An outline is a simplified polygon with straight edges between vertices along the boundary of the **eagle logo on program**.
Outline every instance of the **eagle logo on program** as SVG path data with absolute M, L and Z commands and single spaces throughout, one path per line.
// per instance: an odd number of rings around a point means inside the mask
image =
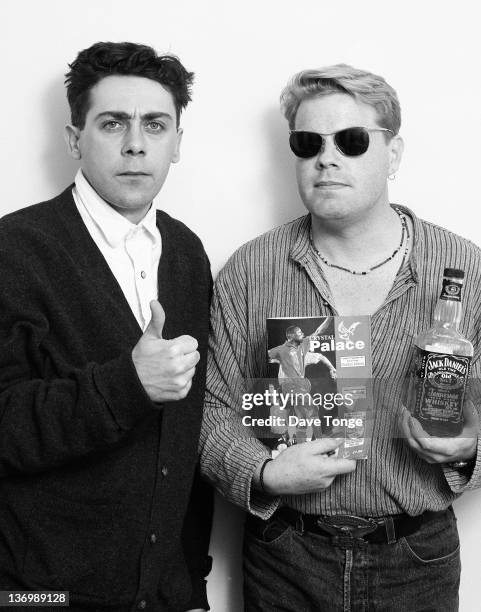
M 355 330 L 360 324 L 360 322 L 355 322 L 347 328 L 342 320 L 339 324 L 338 329 L 339 333 L 339 337 L 344 340 L 348 340 L 351 336 L 353 336 Z

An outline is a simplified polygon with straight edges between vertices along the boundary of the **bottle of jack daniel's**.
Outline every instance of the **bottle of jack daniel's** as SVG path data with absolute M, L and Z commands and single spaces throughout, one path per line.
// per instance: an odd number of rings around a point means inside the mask
M 462 432 L 463 424 L 463 407 L 473 351 L 473 345 L 457 331 L 462 315 L 462 290 L 464 275 L 462 270 L 447 268 L 444 271 L 443 285 L 440 297 L 435 307 L 433 327 L 422 333 L 415 339 L 415 352 L 412 376 L 410 387 L 410 401 L 408 405 L 427 433 L 432 436 L 455 436 Z

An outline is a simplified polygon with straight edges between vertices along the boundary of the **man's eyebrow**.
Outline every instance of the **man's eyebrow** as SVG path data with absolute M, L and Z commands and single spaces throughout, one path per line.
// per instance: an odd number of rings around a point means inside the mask
M 133 117 L 133 115 L 124 111 L 104 111 L 96 115 L 95 120 L 100 119 L 104 117 L 110 117 L 114 119 L 123 120 L 131 120 Z M 173 120 L 172 114 L 162 111 L 152 111 L 141 115 L 141 120 L 150 120 L 162 118 L 165 119 Z

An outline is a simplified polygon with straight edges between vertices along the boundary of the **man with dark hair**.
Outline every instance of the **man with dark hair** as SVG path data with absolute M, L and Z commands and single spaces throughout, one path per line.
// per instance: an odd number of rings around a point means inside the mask
M 319 336 L 330 322 L 328 317 L 307 337 L 298 325 L 290 325 L 285 331 L 286 341 L 282 344 L 268 350 L 269 363 L 279 363 L 278 378 L 282 393 L 291 398 L 286 407 L 286 416 L 293 414 L 300 418 L 313 418 L 317 412 L 317 408 L 312 402 L 310 394 L 312 386 L 310 380 L 306 375 L 306 366 L 322 363 L 327 370 L 331 379 L 336 378 L 336 369 L 325 355 L 310 350 L 310 338 Z M 310 440 L 315 430 L 310 426 L 297 428 L 297 434 Z
M 72 124 L 80 129 L 84 128 L 86 116 L 90 106 L 90 90 L 102 79 L 110 75 L 138 76 L 156 81 L 171 93 L 176 112 L 176 121 L 178 126 L 181 113 L 191 99 L 191 90 L 194 74 L 186 70 L 177 57 L 170 55 L 158 56 L 152 47 L 128 42 L 121 43 L 99 42 L 80 52 L 75 60 L 69 65 L 70 71 L 66 74 L 67 96 L 71 111 Z
M 196 466 L 205 377 L 205 360 L 211 278 L 209 262 L 199 239 L 182 223 L 155 209 L 155 201 L 172 163 L 178 161 L 181 135 L 179 116 L 189 100 L 193 77 L 174 56 L 158 56 L 150 47 L 128 43 L 99 43 L 79 53 L 66 78 L 73 123 L 65 128 L 70 154 L 81 163 L 74 184 L 54 199 L 12 213 L 0 220 L 0 267 L 3 287 L 0 302 L 0 591 L 70 591 L 70 610 L 127 611 L 138 609 L 165 611 L 208 610 L 205 585 L 211 562 L 207 555 L 213 497 L 198 478 Z
M 414 337 L 430 325 L 446 267 L 463 268 L 466 278 L 463 300 L 466 305 L 460 331 L 474 343 L 473 378 L 481 375 L 481 258 L 479 248 L 460 237 L 417 218 L 410 209 L 389 203 L 388 184 L 401 163 L 403 144 L 400 134 L 400 105 L 395 91 L 382 77 L 344 64 L 296 73 L 282 94 L 282 107 L 289 126 L 289 144 L 294 155 L 298 188 L 308 214 L 253 240 L 239 249 L 220 273 L 215 284 L 201 461 L 203 472 L 228 499 L 248 510 L 244 547 L 245 604 L 248 612 L 295 612 L 387 610 L 452 612 L 457 609 L 460 573 L 459 540 L 451 504 L 463 491 L 481 485 L 481 452 L 478 418 L 468 402 L 463 432 L 458 437 L 430 438 L 402 406 L 402 387 L 411 367 Z M 275 456 L 241 424 L 243 381 L 266 377 L 266 319 L 330 316 L 370 315 L 374 398 L 373 433 L 367 459 L 357 462 L 335 456 L 336 440 L 322 439 L 289 447 Z
M 268 350 L 268 356 L 271 361 L 278 361 L 280 365 L 279 372 L 279 379 L 281 383 L 283 378 L 287 380 L 293 379 L 295 381 L 305 378 L 306 365 L 321 362 L 328 368 L 331 378 L 336 378 L 336 370 L 329 360 L 321 353 L 315 353 L 310 350 L 310 340 L 311 336 L 315 337 L 321 334 L 325 326 L 330 322 L 327 316 L 314 332 L 306 337 L 304 333 L 300 327 L 296 325 L 290 326 L 286 329 L 286 341 L 281 345 L 272 348 Z

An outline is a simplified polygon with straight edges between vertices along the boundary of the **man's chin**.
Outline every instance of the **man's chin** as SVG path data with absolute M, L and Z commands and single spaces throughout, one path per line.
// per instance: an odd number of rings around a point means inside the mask
M 148 211 L 151 205 L 153 198 L 133 198 L 125 199 L 127 198 L 118 199 L 115 201 L 109 201 L 108 204 L 117 212 L 134 223 L 136 223 L 142 219 Z
M 346 203 L 333 199 L 329 199 L 321 202 L 310 203 L 305 205 L 307 209 L 312 215 L 320 220 L 341 220 L 349 216 L 352 211 L 350 206 Z

